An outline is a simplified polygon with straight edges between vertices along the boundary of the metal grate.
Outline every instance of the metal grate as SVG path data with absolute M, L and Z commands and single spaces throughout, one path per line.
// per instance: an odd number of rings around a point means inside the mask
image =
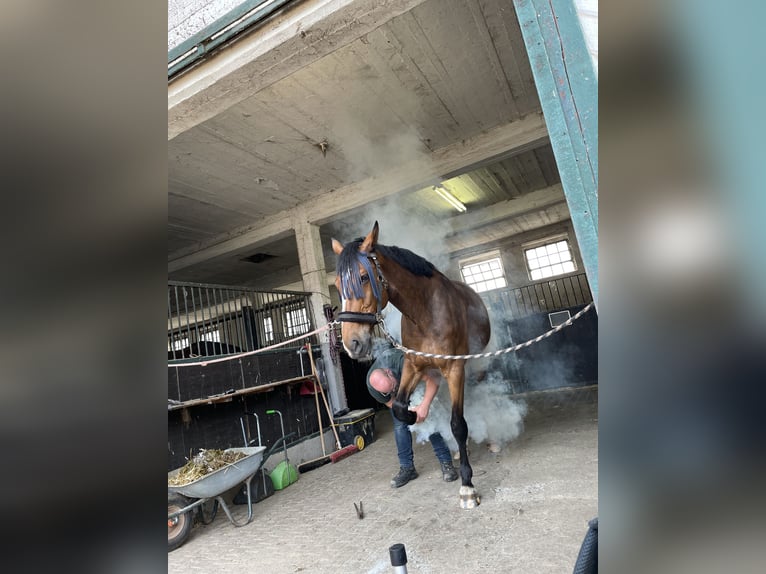
M 586 304 L 592 301 L 592 296 L 585 273 L 549 280 L 519 288 L 493 291 L 479 294 L 490 309 L 502 309 L 506 317 L 516 319 L 538 313 L 556 311 L 567 308 Z
M 264 292 L 240 287 L 176 282 L 168 282 L 168 359 L 173 360 L 231 354 L 256 350 L 291 338 L 314 329 L 309 294 L 298 292 Z

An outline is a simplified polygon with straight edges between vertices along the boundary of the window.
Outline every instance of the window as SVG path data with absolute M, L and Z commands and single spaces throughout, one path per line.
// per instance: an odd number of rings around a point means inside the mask
M 301 308 L 296 310 L 288 311 L 286 315 L 287 325 L 287 335 L 290 337 L 298 335 L 307 332 L 309 329 L 309 322 L 307 317 L 306 308 Z
M 536 247 L 524 249 L 525 259 L 531 280 L 538 280 L 563 274 L 575 271 L 576 267 L 572 255 L 567 239 L 559 239 L 545 243 Z
M 183 338 L 178 335 L 172 339 L 172 342 L 169 338 L 168 347 L 168 351 L 179 351 L 190 345 L 188 337 L 183 337 Z
M 220 332 L 217 326 L 216 327 L 212 327 L 208 329 L 200 336 L 200 340 L 203 341 L 220 342 Z
M 465 263 L 461 263 L 461 273 L 464 281 L 478 293 L 500 288 L 506 287 L 507 285 L 501 260 L 499 254 L 493 257 L 490 257 Z
M 273 322 L 271 317 L 265 317 L 263 325 L 264 329 L 265 341 L 270 342 L 274 340 Z

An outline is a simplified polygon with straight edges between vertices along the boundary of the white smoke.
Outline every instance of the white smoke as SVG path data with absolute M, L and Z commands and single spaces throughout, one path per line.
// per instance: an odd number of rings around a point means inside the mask
M 508 393 L 508 384 L 499 375 L 490 374 L 485 382 L 474 384 L 466 381 L 464 401 L 464 415 L 468 428 L 468 438 L 475 443 L 494 443 L 502 448 L 520 435 L 523 430 L 523 420 L 527 413 L 527 407 L 524 401 L 513 400 Z M 439 432 L 453 453 L 458 450 L 457 443 L 452 434 L 450 422 L 451 418 L 451 402 L 447 383 L 443 379 L 431 404 L 428 417 L 424 422 L 409 426 L 417 442 L 422 443 L 427 442 L 429 436 L 435 432 Z M 421 382 L 412 393 L 410 404 L 415 407 L 422 401 L 426 385 Z
M 401 342 L 401 321 L 402 313 L 394 305 L 389 302 L 389 303 L 383 311 L 382 314 L 385 328 L 397 342 Z
M 440 182 L 440 178 L 433 168 L 431 154 L 427 141 L 412 124 L 384 126 L 372 125 L 368 117 L 374 117 L 374 110 L 362 115 L 347 108 L 341 108 L 331 112 L 330 124 L 333 132 L 331 147 L 335 142 L 346 161 L 347 179 L 356 182 L 367 182 L 371 185 L 376 185 L 376 180 L 405 165 L 408 172 L 419 174 L 421 181 L 414 185 L 424 188 Z M 401 189 L 401 191 L 375 201 L 354 211 L 348 225 L 334 230 L 342 242 L 367 235 L 372 229 L 375 221 L 379 221 L 380 231 L 379 242 L 384 245 L 395 246 L 408 249 L 430 261 L 443 272 L 450 261 L 444 247 L 448 226 L 424 209 L 414 209 L 412 203 L 402 203 L 402 193 L 411 193 L 414 189 Z M 418 117 L 421 107 L 417 98 L 397 102 L 403 114 Z M 365 93 L 361 100 L 375 105 Z

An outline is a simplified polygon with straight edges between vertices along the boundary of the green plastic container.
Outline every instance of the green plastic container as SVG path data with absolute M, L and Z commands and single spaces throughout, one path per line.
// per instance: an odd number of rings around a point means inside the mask
M 275 490 L 281 490 L 298 480 L 298 473 L 297 468 L 286 461 L 281 461 L 270 474 L 270 477 L 274 486 Z

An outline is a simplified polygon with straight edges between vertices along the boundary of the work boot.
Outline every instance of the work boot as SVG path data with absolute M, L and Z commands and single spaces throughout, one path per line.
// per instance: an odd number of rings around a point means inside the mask
M 458 477 L 458 473 L 454 467 L 451 461 L 446 462 L 441 462 L 441 468 L 444 481 L 449 482 L 455 481 Z
M 394 488 L 398 488 L 405 485 L 411 480 L 413 480 L 418 477 L 418 474 L 414 467 L 407 468 L 401 467 L 399 472 L 391 481 L 391 486 Z

